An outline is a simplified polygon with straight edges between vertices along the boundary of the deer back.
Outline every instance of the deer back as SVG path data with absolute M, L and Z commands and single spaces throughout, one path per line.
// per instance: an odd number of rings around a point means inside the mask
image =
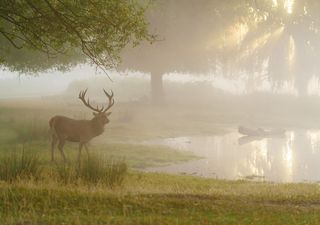
M 94 125 L 91 120 L 77 120 L 73 119 L 63 116 L 54 116 L 54 117 L 50 119 L 49 123 L 51 131 L 55 135 L 60 139 L 62 139 L 77 142 L 86 142 L 90 140 L 94 137 L 98 135 Z

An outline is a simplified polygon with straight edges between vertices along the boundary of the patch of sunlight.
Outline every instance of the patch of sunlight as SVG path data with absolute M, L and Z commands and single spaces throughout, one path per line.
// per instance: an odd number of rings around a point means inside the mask
M 275 90 L 274 89 L 273 93 L 282 94 L 289 94 L 294 96 L 298 96 L 299 94 L 297 89 L 296 89 L 293 81 L 284 81 L 282 85 Z
M 307 88 L 307 92 L 309 96 L 320 96 L 320 82 L 319 77 L 315 76 L 312 76 L 308 82 Z
M 250 174 L 253 174 L 257 176 L 264 176 L 265 174 L 264 168 L 263 167 L 261 163 L 266 161 L 265 155 L 267 150 L 266 147 L 266 142 L 264 141 L 260 141 L 262 142 L 257 142 L 252 144 L 254 151 L 252 154 L 252 158 L 248 160 L 248 167 L 250 171 Z
M 259 169 L 257 165 L 257 153 L 255 150 L 252 154 L 252 158 L 254 159 L 250 160 L 249 158 L 248 162 L 249 160 L 248 164 L 248 168 L 250 172 L 250 174 L 259 175 L 259 176 L 261 175 Z
M 285 0 L 284 7 L 288 14 L 292 14 L 293 12 L 294 0 Z
M 256 162 L 255 163 L 257 167 L 260 166 L 261 166 L 261 162 L 266 162 L 268 166 L 271 166 L 270 162 L 268 160 L 268 144 L 267 139 L 265 139 L 258 142 L 252 142 L 253 147 L 256 151 L 256 156 L 259 160 L 260 161 Z M 263 168 L 261 172 L 259 175 L 263 176 L 264 174 Z
M 283 161 L 285 165 L 286 170 L 286 174 L 285 181 L 290 182 L 292 181 L 293 177 L 293 151 L 292 147 L 295 137 L 293 132 L 290 132 L 288 137 L 287 142 L 283 150 Z
M 240 25 L 239 23 L 237 27 L 236 27 L 238 35 L 238 44 L 240 44 L 242 42 L 249 31 L 249 27 L 247 23 L 240 23 Z
M 311 151 L 314 155 L 318 150 L 319 152 L 320 142 L 320 131 L 307 131 L 307 135 L 309 140 L 310 140 L 311 147 Z
M 213 87 L 230 93 L 239 95 L 247 93 L 246 92 L 246 87 L 245 80 L 243 76 L 239 76 L 239 78 L 233 79 L 222 76 L 215 76 L 214 81 L 213 79 L 212 85 Z
M 249 56 L 254 53 L 257 49 L 264 46 L 267 42 L 271 36 L 271 33 L 268 33 L 264 35 L 263 36 L 258 38 L 253 41 L 253 42 L 248 48 L 240 57 L 240 59 L 243 58 L 245 58 Z
M 295 44 L 294 40 L 292 36 L 290 36 L 289 43 L 289 47 L 288 60 L 290 71 L 292 68 L 294 63 L 295 53 Z
M 221 48 L 219 49 L 232 48 L 237 47 L 244 39 L 249 31 L 249 26 L 245 23 L 237 23 L 231 26 L 230 26 L 225 30 L 223 36 L 222 34 L 220 38 L 217 38 L 215 34 L 211 35 L 209 35 L 205 45 L 206 50 L 207 49 L 212 49 Z
M 234 46 L 238 45 L 243 41 L 249 30 L 249 28 L 247 24 L 245 23 L 237 23 L 231 27 L 230 28 L 227 32 L 228 34 L 226 39 L 225 40 L 227 46 Z
M 273 36 L 275 38 L 279 38 L 283 33 L 285 27 L 284 26 L 280 26 L 279 28 L 274 31 Z
M 276 0 L 272 0 L 272 6 L 274 7 L 278 7 L 278 1 Z
M 280 27 L 272 32 L 270 32 L 254 40 L 250 46 L 249 45 L 247 51 L 239 58 L 244 58 L 254 53 L 257 49 L 262 48 L 270 41 L 277 39 L 283 34 L 284 28 L 282 25 L 281 27 Z

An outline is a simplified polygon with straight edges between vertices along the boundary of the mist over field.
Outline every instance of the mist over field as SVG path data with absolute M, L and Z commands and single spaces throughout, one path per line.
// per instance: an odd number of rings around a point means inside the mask
M 156 0 L 152 1 L 102 0 L 88 1 L 22 0 L 0 2 L 0 224 L 10 225 L 69 224 L 151 224 L 320 224 L 320 92 L 320 2 L 313 0 Z

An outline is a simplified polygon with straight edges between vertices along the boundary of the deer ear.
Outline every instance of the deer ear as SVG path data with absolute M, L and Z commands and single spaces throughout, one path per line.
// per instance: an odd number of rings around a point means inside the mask
M 94 113 L 93 111 L 93 115 L 96 116 L 99 114 L 95 112 Z
M 107 114 L 106 112 L 106 116 L 110 116 L 112 112 L 108 112 Z

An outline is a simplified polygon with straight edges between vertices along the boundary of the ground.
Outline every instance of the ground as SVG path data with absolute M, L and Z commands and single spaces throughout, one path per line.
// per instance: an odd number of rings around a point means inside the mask
M 14 184 L 0 183 L 0 202 L 1 200 L 0 215 L 2 219 L 2 224 L 191 224 L 307 224 L 320 224 L 320 197 L 318 184 L 285 184 L 253 183 L 239 180 L 235 182 L 157 174 L 130 173 L 123 186 L 113 189 L 109 189 L 103 186 L 59 186 L 53 184 L 18 183 Z
M 320 188 L 318 184 L 278 184 L 265 182 L 229 181 L 183 176 L 137 172 L 143 167 L 155 165 L 163 165 L 195 159 L 194 155 L 188 152 L 184 153 L 160 146 L 144 146 L 139 143 L 144 140 L 188 135 L 225 133 L 236 126 L 237 117 L 226 121 L 226 115 L 198 110 L 173 110 L 169 109 L 164 112 L 156 109 L 133 107 L 129 104 L 118 105 L 104 135 L 96 139 L 90 146 L 90 154 L 124 161 L 129 169 L 123 173 L 124 179 L 114 185 L 78 178 L 70 182 L 59 178 L 60 171 L 55 169 L 64 165 L 58 152 L 56 163 L 50 163 L 50 157 L 47 122 L 52 115 L 59 114 L 68 115 L 75 118 L 89 118 L 90 114 L 83 114 L 77 106 L 69 106 L 67 112 L 62 105 L 47 105 L 34 103 L 24 104 L 9 104 L 2 101 L 0 111 L 0 154 L 3 159 L 13 154 L 36 155 L 42 173 L 37 177 L 18 177 L 10 180 L 2 178 L 0 182 L 0 224 L 28 225 L 39 224 L 153 224 L 302 224 L 320 224 Z M 77 144 L 67 144 L 65 151 L 69 160 L 74 163 L 77 152 Z M 2 172 L 6 161 L 2 160 L 0 162 Z M 87 160 L 84 153 L 83 160 Z

